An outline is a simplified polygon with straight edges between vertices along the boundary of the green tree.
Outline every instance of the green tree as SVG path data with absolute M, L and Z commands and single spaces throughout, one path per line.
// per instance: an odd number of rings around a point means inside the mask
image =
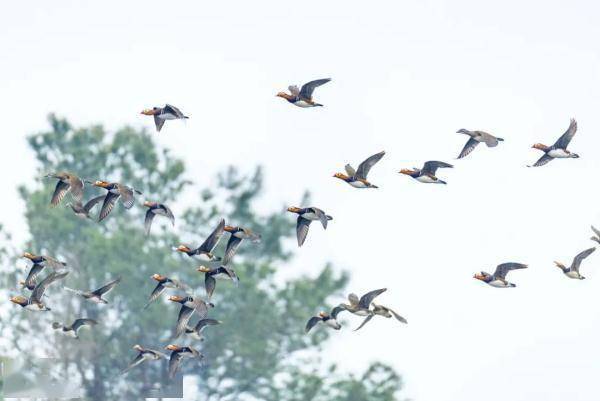
M 263 192 L 263 174 L 260 167 L 245 175 L 232 166 L 220 174 L 209 188 L 201 190 L 196 204 L 186 208 L 177 202 L 188 183 L 183 162 L 156 146 L 150 134 L 127 126 L 109 135 L 101 125 L 75 129 L 66 120 L 50 115 L 50 131 L 30 136 L 29 143 L 37 162 L 40 177 L 51 171 L 72 171 L 87 179 L 104 179 L 122 182 L 140 189 L 146 199 L 168 203 L 176 210 L 177 230 L 157 218 L 151 236 L 145 237 L 143 230 L 143 207 L 126 210 L 118 205 L 103 223 L 79 219 L 66 207 L 49 208 L 49 203 L 55 180 L 39 180 L 19 189 L 26 206 L 26 220 L 31 238 L 24 250 L 55 256 L 66 261 L 72 269 L 65 285 L 76 288 L 95 288 L 112 277 L 123 276 L 123 282 L 110 294 L 111 304 L 100 306 L 82 301 L 58 286 L 49 290 L 50 313 L 33 315 L 15 308 L 10 324 L 21 335 L 7 337 L 11 344 L 26 353 L 30 348 L 65 357 L 59 368 L 84 387 L 89 400 L 136 399 L 149 383 L 167 384 L 164 364 L 148 363 L 124 376 L 117 375 L 135 354 L 130 348 L 136 343 L 158 349 L 168 343 L 178 310 L 171 302 L 159 301 L 146 310 L 141 309 L 155 284 L 149 277 L 153 272 L 181 278 L 203 296 L 203 277 L 196 271 L 197 263 L 170 250 L 183 239 L 198 245 L 223 216 L 228 223 L 250 228 L 262 234 L 262 243 L 243 243 L 232 265 L 242 280 L 237 288 L 229 283 L 218 283 L 210 315 L 225 324 L 209 328 L 205 343 L 196 344 L 205 356 L 203 364 L 187 361 L 183 373 L 199 377 L 199 393 L 207 400 L 324 401 L 396 401 L 402 380 L 389 367 L 376 363 L 359 376 L 346 376 L 334 366 L 324 367 L 315 359 L 305 361 L 298 358 L 299 351 L 320 351 L 331 334 L 331 330 L 316 330 L 308 336 L 302 331 L 307 318 L 325 306 L 330 295 L 341 295 L 348 279 L 345 273 L 337 274 L 327 265 L 316 277 L 301 276 L 286 281 L 278 279 L 277 273 L 293 255 L 285 247 L 295 235 L 295 220 L 280 209 L 267 214 L 256 213 L 254 209 Z M 79 317 L 97 318 L 101 323 L 78 343 L 55 336 L 50 328 L 51 321 L 69 321 Z M 12 284 L 26 273 L 21 270 L 6 276 Z M 86 186 L 85 199 L 102 192 Z M 216 253 L 221 255 L 226 241 L 222 241 Z

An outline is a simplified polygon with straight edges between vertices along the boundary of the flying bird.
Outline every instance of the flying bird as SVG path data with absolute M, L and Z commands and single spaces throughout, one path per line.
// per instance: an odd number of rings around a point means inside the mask
M 93 185 L 108 190 L 101 209 L 98 221 L 101 221 L 109 215 L 113 209 L 118 198 L 120 198 L 121 202 L 126 209 L 130 209 L 133 207 L 135 200 L 135 194 L 141 195 L 142 192 L 134 188 L 118 183 L 111 183 L 106 181 L 98 180 L 93 183 Z
M 172 248 L 176 251 L 184 253 L 191 257 L 198 256 L 203 259 L 207 261 L 217 261 L 221 259 L 217 257 L 212 253 L 219 242 L 224 232 L 225 220 L 221 219 L 218 225 L 204 242 L 196 249 L 192 249 L 185 245 L 180 245 L 176 248 Z
M 510 271 L 520 269 L 524 269 L 528 267 L 528 265 L 519 263 L 505 263 L 498 265 L 493 275 L 483 271 L 474 275 L 474 278 L 484 282 L 489 285 L 493 287 L 501 288 L 505 288 L 516 287 L 516 285 L 507 281 L 506 276 Z
M 204 341 L 203 331 L 209 326 L 219 325 L 223 322 L 213 319 L 206 319 L 201 319 L 197 322 L 195 326 L 191 327 L 186 327 L 185 333 L 194 339 L 200 341 Z
M 338 306 L 342 307 L 345 310 L 353 314 L 360 316 L 368 316 L 372 314 L 370 307 L 373 300 L 388 289 L 385 288 L 370 291 L 359 298 L 356 294 L 352 293 L 348 295 L 349 304 L 345 304 L 343 303 Z
M 23 287 L 33 291 L 37 283 L 37 277 L 42 270 L 47 266 L 48 266 L 55 271 L 63 271 L 67 264 L 54 258 L 47 256 L 38 255 L 34 255 L 26 251 L 22 256 L 32 261 L 33 263 L 25 280 L 21 283 Z
M 305 327 L 305 332 L 307 333 L 315 326 L 320 323 L 324 324 L 326 326 L 335 330 L 341 330 L 341 324 L 337 320 L 337 315 L 345 309 L 342 307 L 338 306 L 333 308 L 331 312 L 329 313 L 322 311 L 316 316 L 311 317 L 308 321 Z
M 472 131 L 464 129 L 459 129 L 456 133 L 467 134 L 470 138 L 466 143 L 458 157 L 458 159 L 464 158 L 472 152 L 476 148 L 479 143 L 483 142 L 489 147 L 496 147 L 500 141 L 504 141 L 504 139 L 495 136 L 490 134 L 483 131 Z
M 72 292 L 78 295 L 91 302 L 99 304 L 108 304 L 107 300 L 102 297 L 109 292 L 121 281 L 121 277 L 117 277 L 116 279 L 110 281 L 101 287 L 95 290 L 84 291 L 72 289 L 68 287 L 63 287 L 68 291 Z
M 202 354 L 193 348 L 188 346 L 184 346 L 184 347 L 172 344 L 165 346 L 165 349 L 170 350 L 171 352 L 169 360 L 169 369 L 168 367 L 169 377 L 172 379 L 175 375 L 179 369 L 184 358 L 203 358 Z
M 407 320 L 401 316 L 391 309 L 382 305 L 377 305 L 379 304 L 372 303 L 372 307 L 373 307 L 370 311 L 370 313 L 363 321 L 354 331 L 356 331 L 360 329 L 366 324 L 375 316 L 382 316 L 386 318 L 390 318 L 393 317 L 397 320 L 402 323 L 407 324 Z
M 379 188 L 367 181 L 367 176 L 371 168 L 385 155 L 385 150 L 369 157 L 360 164 L 356 171 L 350 164 L 346 164 L 345 167 L 346 174 L 340 173 L 335 173 L 334 177 L 344 181 L 353 187 L 358 188 Z
M 555 158 L 580 158 L 577 154 L 570 152 L 567 148 L 577 130 L 577 123 L 575 119 L 571 119 L 570 124 L 566 132 L 551 146 L 547 146 L 540 143 L 536 143 L 531 147 L 543 151 L 544 155 L 532 166 L 535 167 L 542 166 L 548 163 Z
M 594 247 L 585 250 L 576 255 L 572 262 L 571 266 L 567 268 L 564 264 L 554 261 L 555 265 L 562 270 L 562 272 L 569 278 L 582 280 L 586 278 L 580 274 L 579 269 L 581 264 L 583 260 L 593 253 L 597 249 Z
M 58 322 L 53 322 L 51 327 L 55 330 L 59 330 L 64 335 L 72 338 L 79 339 L 79 330 L 84 327 L 90 327 L 95 326 L 98 322 L 93 319 L 83 318 L 79 318 L 74 321 L 71 325 L 65 325 Z
M 66 271 L 61 272 L 52 272 L 47 276 L 38 284 L 34 288 L 29 298 L 20 295 L 11 297 L 10 301 L 28 310 L 35 311 L 50 311 L 51 309 L 46 306 L 42 301 L 45 292 L 49 285 L 56 281 L 64 278 L 70 272 Z
M 76 216 L 83 218 L 91 219 L 90 213 L 94 206 L 105 198 L 104 194 L 90 199 L 84 206 L 80 201 L 76 201 L 73 203 L 67 203 L 66 207 L 67 206 L 72 209 Z
M 140 113 L 144 115 L 153 116 L 157 132 L 160 132 L 166 120 L 184 119 L 188 119 L 189 117 L 184 115 L 179 109 L 171 105 L 167 104 L 163 107 L 154 107 L 150 109 L 145 109 Z
M 324 105 L 315 102 L 312 97 L 314 90 L 318 87 L 330 81 L 331 81 L 330 77 L 325 79 L 320 79 L 311 81 L 305 84 L 299 89 L 294 85 L 288 87 L 290 94 L 284 92 L 280 92 L 275 96 L 280 97 L 285 99 L 296 106 L 304 108 L 322 106 Z
M 181 304 L 181 306 L 176 325 L 174 336 L 174 338 L 177 338 L 183 334 L 187 327 L 188 323 L 194 312 L 197 312 L 199 319 L 204 319 L 208 312 L 208 308 L 214 307 L 214 304 L 204 301 L 198 297 L 186 296 L 185 297 L 179 296 L 172 296 L 167 299 L 174 302 Z
M 424 183 L 447 184 L 446 182 L 436 177 L 436 172 L 438 168 L 453 168 L 453 165 L 444 162 L 438 161 L 428 161 L 424 163 L 424 164 L 422 169 L 415 168 L 411 170 L 412 169 L 401 169 L 399 172 L 403 174 L 408 175 L 420 182 Z
M 162 359 L 167 359 L 167 357 L 164 353 L 151 349 L 147 349 L 137 344 L 132 347 L 139 352 L 133 360 L 126 368 L 121 371 L 121 375 L 126 373 L 133 368 L 145 362 L 150 361 L 154 361 Z
M 198 266 L 197 271 L 205 274 L 205 289 L 208 299 L 212 298 L 216 285 L 216 279 L 228 280 L 232 281 L 237 287 L 239 279 L 234 270 L 225 265 L 220 265 L 217 267 L 208 267 L 203 265 L 199 267 Z
M 144 206 L 148 208 L 145 217 L 144 223 L 146 235 L 149 235 L 153 219 L 155 215 L 163 216 L 169 219 L 174 227 L 175 223 L 175 218 L 170 208 L 165 205 L 161 203 L 145 201 Z
M 167 288 L 172 289 L 177 289 L 185 292 L 189 292 L 190 288 L 185 284 L 178 280 L 174 279 L 158 274 L 154 274 L 150 277 L 158 282 L 156 286 L 153 290 L 146 305 L 142 308 L 145 309 L 153 302 L 160 297 L 160 296 Z
M 45 178 L 53 178 L 58 179 L 58 181 L 51 199 L 51 205 L 56 206 L 60 203 L 69 190 L 72 197 L 76 202 L 81 202 L 83 195 L 84 181 L 76 175 L 66 172 L 60 172 L 58 173 L 51 173 L 46 175 Z
M 297 235 L 298 246 L 301 247 L 305 241 L 310 225 L 312 221 L 320 221 L 325 230 L 327 227 L 328 221 L 334 219 L 319 208 L 313 207 L 302 208 L 294 207 L 289 207 L 287 211 L 298 214 L 296 231 Z
M 222 262 L 223 265 L 227 265 L 231 261 L 233 257 L 236 253 L 238 248 L 241 244 L 244 239 L 248 239 L 254 243 L 257 243 L 261 241 L 261 235 L 252 231 L 252 230 L 240 227 L 226 225 L 223 230 L 230 233 L 230 237 L 227 244 L 224 256 Z

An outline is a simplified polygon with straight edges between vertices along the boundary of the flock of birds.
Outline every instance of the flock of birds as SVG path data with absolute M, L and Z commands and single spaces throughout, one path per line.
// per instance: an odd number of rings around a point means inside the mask
M 210 301 L 215 291 L 217 279 L 229 280 L 237 286 L 239 278 L 231 266 L 232 260 L 243 240 L 258 243 L 262 237 L 248 228 L 227 225 L 223 218 L 200 246 L 193 248 L 183 244 L 172 249 L 203 262 L 196 270 L 204 275 L 205 300 L 195 294 L 188 285 L 176 279 L 158 273 L 151 276 L 157 283 L 144 307 L 145 310 L 168 289 L 183 295 L 171 295 L 168 300 L 181 305 L 172 338 L 177 339 L 184 335 L 198 341 L 204 341 L 203 332 L 209 326 L 221 324 L 221 321 L 206 317 L 214 304 Z M 99 180 L 89 182 L 68 171 L 45 175 L 58 181 L 50 202 L 52 206 L 58 206 L 68 192 L 73 202 L 67 204 L 78 217 L 92 219 L 91 213 L 96 204 L 102 202 L 98 222 L 108 217 L 118 200 L 127 209 L 132 209 L 137 195 L 142 195 L 141 191 L 122 183 Z M 29 296 L 21 295 L 10 297 L 11 301 L 27 310 L 38 311 L 50 311 L 44 300 L 46 289 L 53 283 L 65 279 L 69 272 L 66 263 L 52 257 L 26 252 L 22 255 L 33 263 L 25 280 L 20 282 L 22 289 L 31 291 Z M 319 323 L 338 331 L 342 327 L 338 320 L 339 313 L 344 311 L 365 318 L 355 330 L 359 330 L 375 316 L 394 318 L 404 324 L 407 320 L 388 307 L 374 303 L 375 299 L 387 289 L 383 288 L 370 291 L 359 298 L 356 294 L 348 294 L 348 304 L 341 303 L 329 312 L 322 311 L 308 320 L 305 327 L 307 333 Z M 537 143 L 532 147 L 545 153 L 532 166 L 542 166 L 556 158 L 579 158 L 567 148 L 577 130 L 577 122 L 572 119 L 568 129 L 552 146 Z M 386 155 L 383 151 L 366 158 L 356 169 L 347 163 L 344 173 L 337 173 L 333 176 L 355 188 L 379 188 L 367 180 L 370 169 Z M 322 210 L 314 207 L 288 207 L 288 211 L 297 215 L 296 233 L 299 248 L 304 244 L 312 221 L 319 221 L 324 229 L 333 218 Z M 313 93 L 316 88 L 330 81 L 330 79 L 319 79 L 304 84 L 301 88 L 290 86 L 289 93 L 280 92 L 276 95 L 299 107 L 306 108 L 323 106 L 313 100 Z M 528 268 L 526 264 L 510 262 L 498 265 L 492 274 L 482 271 L 473 277 L 493 287 L 502 288 L 516 287 L 505 278 L 510 271 Z M 402 169 L 398 172 L 407 175 L 422 183 L 447 184 L 435 174 L 439 168 L 453 168 L 451 164 L 440 161 L 426 161 L 422 168 Z M 457 159 L 466 158 L 481 142 L 492 148 L 504 140 L 482 131 L 459 129 L 458 133 L 470 136 Z M 165 349 L 170 351 L 168 373 L 171 378 L 176 374 L 184 358 L 203 358 L 202 354 L 190 345 L 168 344 Z M 157 132 L 163 128 L 166 120 L 188 119 L 177 107 L 167 105 L 141 111 L 143 115 L 153 116 Z M 149 236 L 154 218 L 161 215 L 174 225 L 176 219 L 171 209 L 163 203 L 146 201 L 142 204 L 147 208 L 144 221 L 145 233 Z M 103 297 L 120 283 L 122 277 L 117 277 L 96 290 L 80 290 L 62 287 L 87 301 L 103 305 L 109 302 Z M 53 322 L 51 327 L 70 337 L 78 339 L 80 329 L 98 324 L 96 320 L 79 317 L 70 324 Z M 125 373 L 144 362 L 166 359 L 166 355 L 157 350 L 146 348 L 136 344 L 133 348 L 139 353 L 121 373 Z M 579 270 L 582 261 L 596 250 L 590 248 L 578 254 L 568 268 L 560 262 L 554 262 L 568 278 L 584 279 Z M 83 199 L 85 183 L 106 190 L 106 193 L 92 198 L 84 204 Z M 230 234 L 223 257 L 216 256 L 213 252 L 225 232 Z M 595 235 L 592 239 L 600 244 L 600 231 L 592 227 Z M 43 270 L 52 270 L 39 283 L 38 277 Z M 191 326 L 190 321 L 195 313 L 198 320 Z

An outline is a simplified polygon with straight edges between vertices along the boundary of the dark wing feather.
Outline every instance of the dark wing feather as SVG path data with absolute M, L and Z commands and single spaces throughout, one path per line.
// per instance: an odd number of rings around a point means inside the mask
M 169 377 L 172 378 L 174 377 L 181 364 L 181 361 L 183 357 L 181 353 L 176 351 L 174 351 L 173 353 L 172 351 L 169 361 Z
M 338 314 L 343 311 L 344 311 L 348 310 L 342 305 L 340 305 L 333 308 L 330 314 L 332 318 L 337 319 Z
M 575 119 L 571 119 L 570 124 L 567 130 L 556 142 L 553 146 L 554 148 L 565 149 L 566 149 L 575 134 L 577 130 L 577 123 Z
M 372 319 L 374 315 L 372 314 L 370 315 L 368 315 L 363 321 L 354 331 L 358 331 L 360 329 L 365 325 Z
M 165 122 L 165 120 L 161 118 L 157 115 L 154 115 L 154 120 L 157 132 L 160 132 Z
M 76 333 L 80 327 L 85 325 L 92 326 L 97 324 L 97 321 L 93 319 L 85 318 L 79 318 L 74 321 L 71 327 Z
M 164 292 L 166 288 L 162 283 L 158 283 L 156 287 L 153 290 L 146 305 L 142 308 L 145 309 L 153 302 Z
M 325 79 L 320 79 L 311 81 L 303 85 L 301 88 L 299 96 L 302 98 L 310 100 L 312 99 L 312 95 L 314 91 L 314 89 L 330 81 L 331 81 L 330 77 Z
M 170 208 L 165 205 L 161 204 L 160 207 L 165 211 L 166 215 L 165 217 L 167 217 L 171 222 L 174 227 L 175 223 L 175 218 L 173 213 Z
M 65 277 L 69 272 L 65 271 L 66 272 L 58 273 L 54 272 L 45 277 L 34 289 L 29 299 L 34 302 L 41 302 L 43 296 L 45 291 L 49 285 L 56 281 Z
M 100 296 L 107 293 L 113 289 L 121 280 L 123 278 L 119 277 L 109 282 L 103 286 L 93 291 L 93 294 Z
M 577 271 L 578 273 L 582 261 L 595 251 L 597 249 L 594 247 L 592 247 L 581 252 L 577 255 L 575 257 L 572 263 L 571 268 L 572 271 Z
M 66 194 L 69 189 L 70 185 L 60 180 L 59 180 L 56 185 L 51 201 L 51 205 L 53 206 L 57 206 L 62 200 Z
M 324 319 L 318 316 L 314 316 L 309 319 L 305 327 L 305 332 L 307 333 L 317 324 Z
M 205 290 L 208 298 L 210 299 L 212 296 L 214 292 L 216 285 L 216 279 L 210 275 L 209 274 L 205 274 Z
M 139 353 L 134 360 L 130 363 L 128 367 L 127 367 L 121 371 L 121 374 L 125 374 L 126 373 L 133 368 L 139 365 L 143 362 L 145 361 L 145 359 L 142 353 Z
M 166 113 L 172 114 L 179 118 L 183 118 L 185 117 L 183 113 L 176 107 L 169 104 L 166 104 L 164 108 L 163 107 L 163 112 Z
M 237 237 L 233 235 L 231 235 L 228 241 L 225 253 L 222 260 L 222 264 L 226 265 L 231 261 L 242 241 L 242 239 Z
M 444 162 L 438 161 L 428 161 L 426 162 L 425 162 L 423 167 L 421 171 L 425 175 L 435 175 L 436 172 L 438 168 L 451 168 L 454 166 L 452 165 Z
M 368 309 L 372 301 L 379 295 L 387 290 L 387 288 L 381 288 L 383 289 L 379 289 L 371 291 L 362 296 L 359 301 L 359 307 L 363 308 L 364 309 Z
M 553 158 L 547 154 L 545 154 L 533 164 L 533 167 L 537 167 L 542 166 L 550 162 Z
M 403 317 L 396 313 L 396 312 L 389 308 L 386 308 L 397 320 L 403 323 L 407 324 L 407 320 Z
M 75 202 L 81 202 L 83 197 L 83 192 L 84 184 L 82 180 L 78 177 L 74 175 L 70 175 L 69 177 L 70 193 Z
M 118 199 L 120 195 L 110 192 L 108 192 L 105 198 L 100 212 L 98 221 L 100 222 L 104 219 L 110 214 L 114 207 L 117 199 Z
M 134 190 L 131 188 L 127 186 L 122 185 L 118 185 L 118 190 L 121 196 L 121 201 L 125 208 L 128 209 L 132 208 L 134 204 L 135 199 L 134 196 Z
M 319 219 L 319 220 L 322 224 L 322 225 L 325 230 L 327 228 L 328 220 L 327 216 L 324 211 L 315 207 L 312 207 L 313 210 L 315 214 Z
M 83 207 L 84 211 L 85 210 L 88 214 L 94 206 L 106 197 L 104 195 L 100 195 L 100 196 L 95 197 L 88 201 Z
M 302 246 L 307 236 L 309 229 L 309 228 L 311 221 L 307 219 L 303 219 L 300 215 L 297 220 L 297 227 L 296 227 L 298 246 Z
M 355 175 L 356 178 L 362 179 L 366 179 L 369 172 L 373 165 L 374 165 L 385 155 L 385 151 L 380 152 L 371 156 L 365 160 L 359 165 Z
M 174 336 L 176 338 L 180 336 L 184 333 L 188 323 L 195 310 L 194 308 L 190 308 L 182 304 L 182 306 L 179 313 Z
M 148 235 L 150 234 L 151 225 L 155 215 L 152 209 L 148 209 L 145 215 L 144 225 L 145 229 L 145 234 Z
M 512 263 L 505 263 L 498 265 L 493 275 L 494 277 L 499 278 L 503 280 L 505 279 L 508 272 L 512 270 L 520 269 L 524 269 L 528 267 L 528 265 L 519 263 L 514 263 L 510 262 Z
M 464 158 L 465 157 L 471 153 L 479 143 L 478 141 L 473 138 L 470 138 L 466 143 L 458 157 L 458 159 Z
M 36 279 L 39 274 L 43 269 L 42 265 L 35 263 L 31 268 L 25 280 L 24 284 L 28 289 L 32 289 L 35 288 L 36 284 Z
M 205 327 L 213 325 L 217 325 L 221 323 L 221 322 L 215 319 L 202 319 L 197 322 L 195 329 L 197 332 L 201 332 Z
M 220 240 L 224 232 L 225 220 L 221 219 L 218 225 L 215 229 L 204 242 L 196 251 L 212 252 Z

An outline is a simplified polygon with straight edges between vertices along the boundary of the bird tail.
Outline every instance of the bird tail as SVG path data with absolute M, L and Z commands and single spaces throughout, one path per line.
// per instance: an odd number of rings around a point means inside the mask
M 447 182 L 442 180 L 438 180 L 439 185 L 440 184 L 442 184 L 446 185 L 447 183 Z
M 501 142 L 502 141 L 504 141 L 504 139 L 499 137 L 496 138 L 496 139 Z
M 324 107 L 324 105 L 323 104 L 315 103 L 314 106 L 317 107 Z
M 517 286 L 515 285 L 517 284 L 511 283 L 510 282 L 509 287 L 513 288 Z
M 571 158 L 577 158 L 581 157 L 577 154 L 573 153 L 572 155 L 571 153 Z
M 371 184 L 370 188 L 373 188 L 378 189 L 379 187 L 375 185 Z

